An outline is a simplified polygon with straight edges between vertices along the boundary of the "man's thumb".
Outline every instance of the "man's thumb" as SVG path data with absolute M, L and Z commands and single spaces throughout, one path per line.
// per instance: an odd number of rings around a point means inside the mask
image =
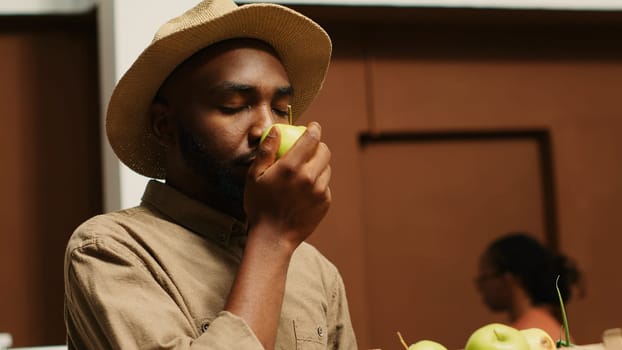
M 248 173 L 255 177 L 257 177 L 264 173 L 267 168 L 274 163 L 277 157 L 276 154 L 280 144 L 280 136 L 279 129 L 275 127 L 271 127 L 267 134 L 258 147 L 256 158 Z

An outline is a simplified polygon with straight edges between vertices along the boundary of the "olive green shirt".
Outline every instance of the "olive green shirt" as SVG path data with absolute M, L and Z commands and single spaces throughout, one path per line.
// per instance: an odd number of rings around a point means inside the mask
M 244 320 L 223 309 L 242 257 L 246 238 L 246 225 L 189 198 L 163 183 L 152 181 L 148 184 L 141 206 L 94 217 L 77 228 L 68 242 L 65 260 L 65 315 L 69 349 L 264 349 Z M 285 293 L 275 349 L 356 349 L 356 342 L 349 315 L 343 281 L 337 269 L 311 245 L 303 242 L 294 253 L 288 271 Z

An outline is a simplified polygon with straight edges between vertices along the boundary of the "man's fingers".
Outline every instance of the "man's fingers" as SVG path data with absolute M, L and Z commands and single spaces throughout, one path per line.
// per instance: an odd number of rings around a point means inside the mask
M 294 144 L 291 148 L 296 148 L 296 152 L 287 152 L 283 157 L 284 160 L 302 164 L 314 156 L 317 145 L 320 141 L 321 137 L 321 128 L 318 122 L 312 122 L 307 125 L 307 129 Z
M 332 156 L 330 151 L 328 147 L 325 143 L 321 142 L 317 146 L 315 154 L 309 162 L 307 166 L 311 171 L 313 176 L 316 177 L 320 176 L 321 173 L 325 171 L 325 169 L 330 167 L 330 161 Z
M 330 184 L 331 172 L 331 167 L 327 166 L 317 178 L 315 183 L 315 187 L 320 190 L 323 191 L 328 188 L 329 182 Z

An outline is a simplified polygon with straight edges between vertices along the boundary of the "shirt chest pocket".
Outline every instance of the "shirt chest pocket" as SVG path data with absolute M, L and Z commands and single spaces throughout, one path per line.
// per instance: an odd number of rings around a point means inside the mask
M 293 320 L 294 332 L 296 343 L 296 350 L 304 350 L 327 349 L 328 335 L 326 323 L 315 323 L 309 320 Z

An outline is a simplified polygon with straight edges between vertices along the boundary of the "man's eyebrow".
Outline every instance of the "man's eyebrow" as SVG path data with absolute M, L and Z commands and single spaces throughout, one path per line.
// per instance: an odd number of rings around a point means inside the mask
M 226 81 L 214 86 L 209 89 L 211 93 L 233 92 L 244 93 L 250 93 L 256 89 L 250 85 L 237 83 L 229 81 Z
M 250 94 L 256 92 L 257 90 L 255 86 L 246 84 L 238 83 L 230 81 L 225 81 L 214 86 L 209 89 L 211 94 L 226 93 L 231 93 Z M 282 86 L 275 89 L 275 95 L 280 97 L 283 96 L 293 96 L 294 91 L 292 86 Z
M 276 90 L 276 95 L 279 96 L 292 96 L 294 92 L 293 87 L 291 86 L 285 86 L 283 87 L 278 87 Z

